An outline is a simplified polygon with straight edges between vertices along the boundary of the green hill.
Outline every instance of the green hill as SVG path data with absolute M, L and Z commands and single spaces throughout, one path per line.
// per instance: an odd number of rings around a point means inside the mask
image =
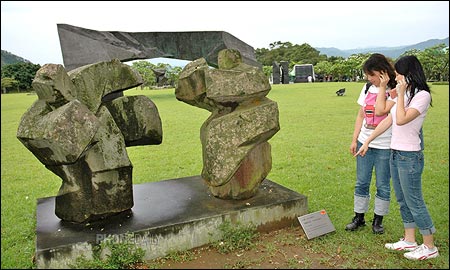
M 1 50 L 1 66 L 7 65 L 16 63 L 21 62 L 31 63 L 31 61 L 30 61 L 4 50 Z

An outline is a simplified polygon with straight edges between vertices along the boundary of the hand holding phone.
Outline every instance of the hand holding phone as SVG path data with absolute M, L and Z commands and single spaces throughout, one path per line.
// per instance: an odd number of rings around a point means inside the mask
M 407 74 L 409 75 L 405 76 L 405 82 L 408 84 L 410 84 L 412 80 L 411 79 L 411 75 Z

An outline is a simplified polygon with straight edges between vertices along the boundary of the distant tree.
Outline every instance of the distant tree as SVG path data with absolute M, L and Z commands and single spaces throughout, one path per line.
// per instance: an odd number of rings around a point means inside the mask
M 327 58 L 327 62 L 328 61 L 332 63 L 339 62 L 343 60 L 345 60 L 345 58 L 340 56 L 331 56 Z
M 143 80 L 143 84 L 141 85 L 141 89 L 143 89 L 143 87 L 149 87 L 156 84 L 156 77 L 153 71 L 153 69 L 157 66 L 147 61 L 143 60 L 141 61 L 137 61 L 132 63 L 132 68 L 134 68 L 141 76 Z
M 263 72 L 267 78 L 271 78 L 270 77 L 272 73 L 272 66 L 263 66 Z
M 289 61 L 289 57 L 288 53 L 290 48 L 292 47 L 292 43 L 288 42 L 284 43 L 280 41 L 276 41 L 278 42 L 270 43 L 269 48 L 270 46 L 270 50 L 264 49 L 257 49 L 255 50 L 255 54 L 257 61 L 261 63 L 264 66 L 272 66 L 273 62 L 288 61 Z
M 16 80 L 12 78 L 8 77 L 5 77 L 1 79 L 1 83 L 2 93 L 6 93 L 11 90 L 14 90 L 19 91 L 19 82 Z
M 313 48 L 309 44 L 305 43 L 301 45 L 294 45 L 290 42 L 285 42 L 277 41 L 269 44 L 269 50 L 264 48 L 255 50 L 255 54 L 257 61 L 261 63 L 264 66 L 272 66 L 273 62 L 288 61 L 289 63 L 289 68 L 291 68 L 296 64 L 312 64 L 314 65 L 319 62 L 326 59 L 326 55 L 320 55 L 320 52 Z
M 405 51 L 399 58 L 408 55 L 413 55 L 417 57 L 421 63 L 424 70 L 425 75 L 428 80 L 435 81 L 449 81 L 449 50 L 447 45 L 443 44 L 439 44 L 428 48 L 427 48 L 422 51 L 415 49 Z
M 408 55 L 413 55 L 418 56 L 418 55 L 420 52 L 420 50 L 416 49 L 409 49 L 411 50 L 407 50 L 402 53 L 396 60 L 397 60 L 402 57 Z
M 417 56 L 423 67 L 425 72 L 425 74 L 428 80 L 441 81 L 443 80 L 448 81 L 449 71 L 449 51 L 448 47 L 444 44 L 440 44 L 435 46 L 428 48 L 420 52 Z
M 288 56 L 288 60 L 290 61 L 290 65 L 291 69 L 295 64 L 310 64 L 315 65 L 319 62 L 323 60 L 326 60 L 327 57 L 324 55 L 320 55 L 320 51 L 317 50 L 306 43 L 305 43 L 301 45 L 295 45 L 291 47 L 287 54 Z
M 26 91 L 31 89 L 31 84 L 34 78 L 36 73 L 41 67 L 39 64 L 35 64 L 23 62 L 15 63 L 14 64 L 4 65 L 1 70 L 1 77 L 2 79 L 7 77 L 12 78 L 18 82 L 18 89 Z
M 259 48 L 255 49 L 255 56 L 258 62 L 262 64 L 264 66 L 272 66 L 274 60 L 273 59 L 269 50 L 265 48 L 263 48 L 257 49 Z
M 330 74 L 331 74 L 332 65 L 329 61 L 325 61 L 325 60 L 318 63 L 314 66 L 315 73 L 324 76 L 324 77 Z
M 287 42 L 275 41 L 277 42 L 270 43 L 269 46 L 270 50 L 276 49 L 282 47 L 287 47 L 292 46 L 292 43 L 291 42 Z
M 341 81 L 344 75 L 348 73 L 348 68 L 346 64 L 345 65 L 345 60 L 341 59 L 340 59 L 336 61 L 335 61 L 332 66 L 331 69 L 331 74 L 334 82 L 335 81 Z
M 365 62 L 370 56 L 372 54 L 368 53 L 360 53 L 358 54 L 353 54 L 349 56 L 346 60 L 346 64 L 349 70 L 349 74 L 348 75 L 355 81 L 358 77 L 360 80 L 364 78 L 364 74 L 362 69 Z

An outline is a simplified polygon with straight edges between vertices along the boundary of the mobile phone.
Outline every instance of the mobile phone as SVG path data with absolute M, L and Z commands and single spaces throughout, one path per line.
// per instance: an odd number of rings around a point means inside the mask
M 411 84 L 409 83 L 413 80 L 411 80 L 411 76 L 409 75 L 408 74 L 405 78 L 406 83 L 409 84 Z

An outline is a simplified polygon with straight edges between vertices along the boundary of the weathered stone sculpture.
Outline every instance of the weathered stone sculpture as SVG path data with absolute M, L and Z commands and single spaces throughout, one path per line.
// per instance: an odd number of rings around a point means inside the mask
M 58 30 L 65 66 L 69 70 L 97 61 L 109 61 L 112 57 L 124 61 L 162 57 L 174 58 L 194 61 L 187 65 L 181 74 L 176 92 L 177 99 L 192 105 L 209 110 L 213 113 L 201 128 L 201 138 L 203 146 L 203 168 L 202 175 L 214 195 L 221 198 L 244 199 L 254 195 L 259 185 L 271 169 L 271 150 L 268 141 L 279 129 L 277 104 L 265 97 L 270 90 L 270 85 L 255 57 L 253 48 L 230 34 L 222 31 L 180 32 L 144 32 L 138 33 L 111 31 L 97 31 L 58 23 Z M 101 97 L 102 102 L 123 98 L 121 92 L 115 92 Z M 83 102 L 88 105 L 93 97 L 89 96 Z M 113 106 L 105 106 L 110 112 Z M 209 69 L 210 65 L 219 69 Z
M 75 68 L 96 62 L 105 61 L 109 61 L 114 58 L 118 59 L 124 62 L 139 59 L 147 59 L 159 57 L 173 58 L 187 60 L 194 60 L 203 57 L 210 66 L 217 67 L 217 53 L 223 49 L 235 49 L 239 50 L 242 56 L 242 61 L 250 65 L 261 67 L 261 64 L 255 59 L 254 48 L 225 31 L 154 32 L 132 32 L 110 31 L 98 31 L 74 26 L 66 24 L 58 24 L 57 26 L 64 63 L 66 70 L 71 70 Z
M 60 177 L 63 181 L 55 201 L 55 214 L 64 221 L 81 222 L 102 218 L 128 210 L 133 207 L 132 175 L 132 165 L 127 154 L 126 146 L 157 144 L 162 143 L 162 127 L 157 108 L 151 100 L 144 96 L 122 96 L 121 91 L 143 84 L 141 76 L 127 65 L 122 64 L 118 59 L 84 66 L 67 73 L 62 65 L 46 64 L 37 73 L 32 84 L 33 88 L 38 95 L 38 99 L 22 117 L 17 133 L 17 138 L 51 171 Z
M 279 64 L 275 61 L 274 60 L 272 67 L 272 78 L 273 84 L 280 84 L 281 82 L 281 69 Z
M 268 80 L 261 69 L 243 63 L 239 50 L 226 49 L 219 52 L 218 57 L 218 69 L 209 69 L 206 59 L 200 58 L 186 65 L 180 75 L 178 85 L 175 91 L 177 99 L 191 105 L 206 109 L 212 113 L 202 126 L 200 135 L 203 151 L 203 164 L 202 177 L 208 185 L 212 194 L 217 197 L 227 199 L 244 199 L 252 197 L 257 192 L 259 185 L 269 173 L 272 165 L 270 145 L 267 141 L 279 130 L 278 110 L 277 103 L 266 97 L 271 88 Z
M 272 67 L 272 80 L 273 84 L 289 84 L 289 62 L 285 61 L 280 61 L 280 65 L 275 61 L 274 61 Z
M 289 84 L 289 62 L 287 61 L 280 61 L 281 71 L 281 76 L 280 74 L 281 79 L 281 83 L 284 84 Z
M 156 84 L 160 87 L 167 83 L 166 70 L 164 69 L 152 69 L 153 73 L 154 74 L 156 79 Z

